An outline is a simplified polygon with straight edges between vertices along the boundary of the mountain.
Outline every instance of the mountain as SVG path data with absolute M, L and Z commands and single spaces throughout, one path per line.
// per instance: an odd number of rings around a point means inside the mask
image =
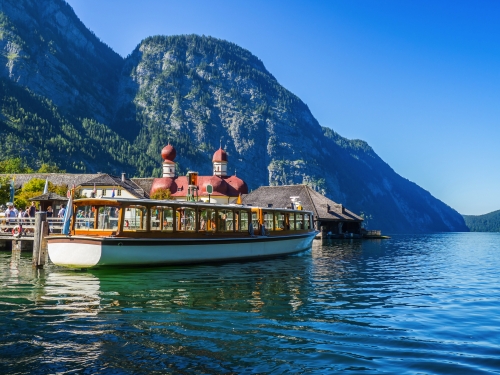
M 500 210 L 498 210 L 493 212 L 482 215 L 463 215 L 465 223 L 471 232 L 500 232 Z
M 64 0 L 1 0 L 0 5 L 0 134 L 3 146 L 0 158 L 21 157 L 31 163 L 54 163 L 69 171 L 82 172 L 108 171 L 117 174 L 123 171 L 130 174 L 159 172 L 158 162 L 146 156 L 143 152 L 110 130 L 108 126 L 112 119 L 120 75 L 124 60 L 86 28 Z
M 33 163 L 54 162 L 68 171 L 91 172 L 102 170 L 112 173 L 124 171 L 137 176 L 159 176 L 161 163 L 160 150 L 169 140 L 176 147 L 179 172 L 183 173 L 189 169 L 197 170 L 202 174 L 211 174 L 211 156 L 221 143 L 229 156 L 229 171 L 244 179 L 251 189 L 261 186 L 305 183 L 355 212 L 364 214 L 369 227 L 391 232 L 467 231 L 462 216 L 421 188 L 397 174 L 363 141 L 345 139 L 331 129 L 321 126 L 304 103 L 281 85 L 258 58 L 235 44 L 214 38 L 194 35 L 149 37 L 142 41 L 128 57 L 123 59 L 101 42 L 80 22 L 70 7 L 63 0 L 4 0 L 0 6 L 0 78 L 0 136 L 12 142 L 0 158 L 19 156 Z

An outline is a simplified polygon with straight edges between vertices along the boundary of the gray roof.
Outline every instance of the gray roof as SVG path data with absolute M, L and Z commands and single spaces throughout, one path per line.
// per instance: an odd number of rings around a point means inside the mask
M 48 192 L 50 193 L 43 194 L 29 199 L 31 201 L 66 201 L 69 199 L 52 192 Z
M 285 186 L 269 186 L 261 187 L 242 197 L 242 203 L 257 206 L 267 207 L 271 203 L 273 208 L 287 208 L 291 207 L 291 196 L 298 197 L 304 210 L 313 211 L 314 215 L 317 220 L 345 221 L 363 221 L 361 217 L 348 210 L 342 205 L 335 202 L 321 194 L 315 191 L 307 185 L 287 185 Z
M 15 185 L 16 188 L 20 188 L 26 183 L 35 178 L 44 180 L 46 179 L 53 184 L 58 185 L 77 186 L 84 182 L 96 177 L 100 174 L 81 174 L 59 173 L 32 173 L 30 174 L 0 174 L 0 177 L 14 177 Z
M 147 192 L 138 185 L 129 179 L 121 180 L 121 177 L 114 176 L 107 174 L 82 174 L 60 173 L 34 173 L 30 174 L 0 174 L 0 177 L 13 177 L 14 179 L 16 188 L 21 188 L 26 183 L 35 178 L 44 180 L 46 179 L 53 184 L 58 185 L 66 185 L 70 188 L 72 185 L 79 186 L 92 186 L 96 183 L 96 186 L 119 186 L 128 191 L 137 198 L 149 198 L 149 189 Z
M 125 178 L 123 181 L 122 177 L 105 174 L 101 174 L 96 177 L 82 183 L 78 186 L 93 186 L 94 184 L 97 186 L 114 186 L 123 188 L 129 192 L 137 198 L 149 198 L 149 191 L 147 192 L 134 182 L 130 179 Z
M 146 192 L 149 194 L 151 190 L 154 179 L 153 177 L 149 178 L 131 178 L 132 181 Z

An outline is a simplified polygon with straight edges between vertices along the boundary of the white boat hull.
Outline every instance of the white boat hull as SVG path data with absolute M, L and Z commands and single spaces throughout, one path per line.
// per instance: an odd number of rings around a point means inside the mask
M 142 266 L 188 264 L 237 260 L 266 258 L 296 253 L 309 249 L 317 232 L 310 233 L 293 235 L 245 238 L 211 239 L 152 239 L 108 238 L 93 238 L 78 236 L 49 239 L 48 246 L 49 257 L 54 264 L 74 268 L 87 268 L 99 266 Z

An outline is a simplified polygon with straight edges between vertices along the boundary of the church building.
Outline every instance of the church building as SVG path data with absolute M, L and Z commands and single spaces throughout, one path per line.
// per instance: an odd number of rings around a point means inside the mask
M 227 153 L 220 147 L 214 154 L 212 159 L 213 167 L 213 176 L 199 176 L 191 177 L 191 185 L 188 180 L 188 176 L 176 176 L 174 160 L 176 156 L 176 149 L 169 144 L 163 148 L 161 155 L 163 159 L 163 177 L 154 179 L 150 191 L 150 195 L 161 189 L 169 189 L 173 200 L 187 200 L 190 195 L 201 201 L 207 202 L 224 204 L 235 203 L 240 195 L 248 193 L 248 186 L 244 181 L 236 176 L 228 176 L 227 171 Z M 213 188 L 210 193 L 210 186 Z M 190 188 L 195 186 L 195 189 Z

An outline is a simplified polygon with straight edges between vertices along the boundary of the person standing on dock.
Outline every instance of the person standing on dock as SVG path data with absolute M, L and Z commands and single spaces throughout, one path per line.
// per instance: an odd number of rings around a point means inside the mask
M 18 210 L 15 208 L 13 203 L 12 202 L 8 202 L 7 205 L 8 208 L 7 209 L 5 212 L 5 218 L 10 218 L 12 219 L 7 219 L 6 222 L 8 224 L 14 224 L 15 222 L 15 218 L 17 218 L 18 214 Z
M 36 211 L 36 205 L 34 201 L 32 201 L 31 205 L 28 210 L 29 216 L 31 219 L 32 217 L 31 224 L 35 225 L 34 224 L 34 220 Z
M 52 218 L 53 216 L 53 210 L 51 206 L 48 206 L 47 209 L 47 214 L 46 212 L 47 218 Z M 49 232 L 52 233 L 53 229 L 52 225 L 50 224 L 51 222 L 51 220 L 47 220 L 49 223 Z
M 60 218 L 64 218 L 66 210 L 66 207 L 64 203 L 63 205 L 62 203 L 61 208 L 58 213 L 58 217 Z

